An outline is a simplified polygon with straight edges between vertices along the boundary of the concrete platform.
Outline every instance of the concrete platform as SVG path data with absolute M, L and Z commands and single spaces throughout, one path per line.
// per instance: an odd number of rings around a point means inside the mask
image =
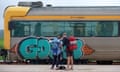
M 50 69 L 50 65 L 0 65 L 0 72 L 120 72 L 120 65 L 74 65 L 74 69 L 72 70 L 52 70 Z

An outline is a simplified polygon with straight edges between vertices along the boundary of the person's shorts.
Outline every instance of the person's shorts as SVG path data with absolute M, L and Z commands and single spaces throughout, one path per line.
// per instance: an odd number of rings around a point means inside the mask
M 67 56 L 73 56 L 73 51 L 67 50 Z

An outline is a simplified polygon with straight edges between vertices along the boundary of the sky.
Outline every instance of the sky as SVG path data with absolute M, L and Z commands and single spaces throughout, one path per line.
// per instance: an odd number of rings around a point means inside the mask
M 4 19 L 3 15 L 4 13 L 4 9 L 8 6 L 13 5 L 17 5 L 18 2 L 23 1 L 28 1 L 26 2 L 35 1 L 33 2 L 38 1 L 42 1 L 45 7 L 47 3 L 48 4 L 52 4 L 52 6 L 120 6 L 120 0 L 0 0 L 0 29 L 3 29 L 4 27 Z

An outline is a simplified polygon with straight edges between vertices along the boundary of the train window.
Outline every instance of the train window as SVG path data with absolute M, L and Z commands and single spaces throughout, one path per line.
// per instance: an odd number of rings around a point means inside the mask
M 106 22 L 108 21 L 104 22 L 106 21 L 100 21 L 102 22 L 98 22 L 96 25 L 96 36 L 101 36 L 105 37 L 112 36 L 118 36 L 118 22 Z
M 15 26 L 14 30 L 13 28 L 11 32 L 13 33 L 11 33 L 13 37 L 19 37 L 23 36 L 23 32 L 24 32 L 22 24 L 21 26 L 20 23 L 16 23 L 15 21 L 14 27 Z
M 55 36 L 59 33 L 64 31 L 64 22 L 41 22 L 41 35 L 44 36 Z
M 120 20 L 118 23 L 118 34 L 120 37 Z
M 14 22 L 14 27 L 16 27 L 11 30 L 11 36 L 14 37 L 23 37 L 32 35 L 35 36 L 55 36 L 60 33 L 65 31 L 66 33 L 67 31 L 68 35 L 73 34 L 77 37 L 90 37 L 94 36 L 101 37 L 114 37 L 119 35 L 119 31 L 118 27 L 120 26 L 119 23 L 120 22 L 114 21 L 14 21 L 13 23 L 12 21 L 12 26 Z

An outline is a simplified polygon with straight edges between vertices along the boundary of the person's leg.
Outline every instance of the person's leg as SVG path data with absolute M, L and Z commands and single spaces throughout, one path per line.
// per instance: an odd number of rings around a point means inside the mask
M 56 64 L 57 58 L 56 54 L 55 56 L 54 54 L 53 57 L 52 65 L 51 69 L 53 69 L 55 64 Z
M 70 51 L 70 65 L 71 65 L 70 69 L 73 69 L 73 51 Z
M 70 56 L 71 68 L 69 69 L 73 69 L 73 56 Z
M 57 57 L 56 62 L 56 67 L 58 67 L 60 63 L 60 53 Z
M 70 56 L 68 56 L 67 59 L 67 69 L 69 69 L 70 63 Z

